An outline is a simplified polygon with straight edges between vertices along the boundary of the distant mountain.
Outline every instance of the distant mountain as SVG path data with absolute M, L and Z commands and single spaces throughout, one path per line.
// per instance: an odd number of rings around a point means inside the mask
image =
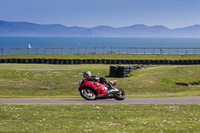
M 92 28 L 78 27 L 67 27 L 63 25 L 57 24 L 50 24 L 44 25 L 26 22 L 13 22 L 1 21 L 0 19 L 0 36 L 50 36 L 71 37 L 200 37 L 200 25 L 188 26 L 188 27 L 172 29 L 168 29 L 168 28 L 161 25 L 149 26 L 145 26 L 147 25 L 139 24 L 125 27 L 113 28 L 115 27 L 105 26 L 97 26 Z

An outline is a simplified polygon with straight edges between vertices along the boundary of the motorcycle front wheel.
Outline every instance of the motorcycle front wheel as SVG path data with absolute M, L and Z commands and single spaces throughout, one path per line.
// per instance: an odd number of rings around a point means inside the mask
M 126 95 L 125 96 L 125 92 L 121 89 L 119 88 L 115 88 L 119 90 L 118 92 L 114 93 L 114 99 L 119 100 L 124 100 Z
M 97 98 L 97 97 L 94 91 L 89 88 L 84 88 L 80 90 L 80 94 L 84 99 L 89 100 L 96 100 Z

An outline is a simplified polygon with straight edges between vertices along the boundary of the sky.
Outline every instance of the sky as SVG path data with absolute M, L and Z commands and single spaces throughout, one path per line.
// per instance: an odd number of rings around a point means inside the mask
M 149 26 L 158 25 L 162 25 L 167 27 L 171 29 L 184 27 L 193 25 L 200 24 L 200 0 L 0 0 L 0 20 L 6 21 L 19 22 L 31 22 L 39 24 L 61 24 L 70 27 L 72 26 L 87 27 L 91 28 L 92 27 L 103 25 L 115 27 L 120 27 L 129 26 L 137 24 L 144 24 Z

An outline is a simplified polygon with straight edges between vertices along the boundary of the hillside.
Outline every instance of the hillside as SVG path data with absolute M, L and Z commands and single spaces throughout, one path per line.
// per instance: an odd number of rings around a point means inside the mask
M 148 26 L 141 24 L 134 25 L 130 26 L 122 27 L 117 28 L 108 26 L 98 26 L 90 28 L 82 27 L 67 27 L 63 25 L 57 24 L 48 24 L 44 25 L 27 22 L 13 22 L 1 21 L 0 19 L 0 36 L 51 36 L 72 37 L 200 37 L 200 25 L 197 25 L 180 28 L 172 29 L 170 29 L 161 25 L 149 26 Z

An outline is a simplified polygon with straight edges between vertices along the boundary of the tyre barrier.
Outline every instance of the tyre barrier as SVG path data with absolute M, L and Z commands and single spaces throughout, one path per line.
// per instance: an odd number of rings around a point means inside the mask
M 199 82 L 195 82 L 187 83 L 177 83 L 175 84 L 185 86 L 194 85 L 200 85 L 200 80 Z
M 140 69 L 141 68 L 145 66 L 110 66 L 109 77 L 115 77 L 122 78 L 127 77 L 128 74 L 134 70 Z
M 150 65 L 198 65 L 200 64 L 200 60 L 131 60 L 113 59 L 43 59 L 35 58 L 33 59 L 0 59 L 0 63 L 27 63 L 44 64 L 133 64 Z

